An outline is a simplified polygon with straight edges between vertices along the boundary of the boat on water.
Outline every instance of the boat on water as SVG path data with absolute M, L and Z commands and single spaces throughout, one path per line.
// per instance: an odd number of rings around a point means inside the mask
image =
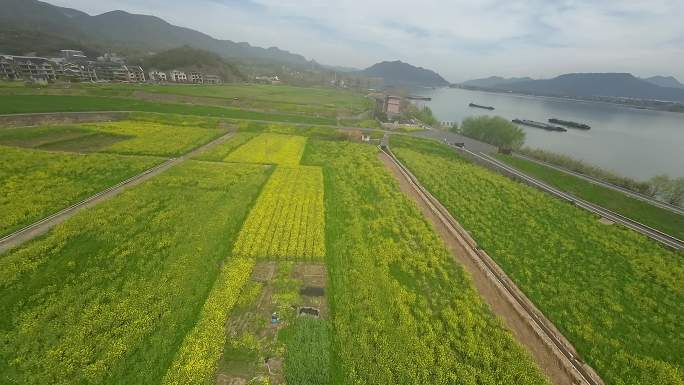
M 550 118 L 552 119 L 548 119 L 549 122 L 554 124 L 558 124 L 569 127 L 574 128 L 586 130 L 588 130 L 592 128 L 588 125 L 571 121 L 560 120 L 562 119 Z
M 514 123 L 532 127 L 539 128 L 549 131 L 564 132 L 568 131 L 565 128 L 548 124 L 546 123 L 529 120 L 523 119 L 513 119 L 512 122 Z
M 472 103 L 469 103 L 469 107 L 485 109 L 490 110 L 494 110 L 495 108 L 491 106 L 485 106 Z
M 427 101 L 431 101 L 432 99 L 431 97 L 415 96 L 409 96 L 406 98 L 410 100 Z

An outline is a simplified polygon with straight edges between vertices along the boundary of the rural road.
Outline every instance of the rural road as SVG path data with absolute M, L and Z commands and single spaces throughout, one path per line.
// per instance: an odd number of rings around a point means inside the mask
M 443 206 L 422 187 L 414 176 L 389 153 L 382 151 L 378 156 L 399 183 L 401 190 L 415 202 L 426 217 L 433 225 L 441 237 L 451 250 L 454 257 L 471 275 L 475 287 L 480 295 L 496 315 L 501 317 L 518 341 L 527 348 L 537 363 L 554 385 L 569 385 L 574 384 L 597 385 L 602 383 L 599 377 L 590 369 L 576 359 L 577 353 L 571 345 L 549 321 L 544 317 L 495 263 L 479 249 L 473 240 Z
M 55 226 L 65 221 L 77 213 L 88 208 L 96 205 L 113 197 L 130 188 L 140 184 L 181 163 L 200 153 L 220 144 L 231 138 L 235 134 L 229 131 L 228 133 L 181 156 L 176 158 L 172 158 L 160 164 L 126 180 L 121 182 L 86 199 L 38 221 L 0 239 L 0 254 L 19 245 L 45 233 Z

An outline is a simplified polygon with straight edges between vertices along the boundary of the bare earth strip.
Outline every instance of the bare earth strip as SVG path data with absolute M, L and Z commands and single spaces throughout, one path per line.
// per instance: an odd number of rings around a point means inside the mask
M 571 385 L 576 383 L 575 379 L 567 373 L 565 369 L 545 342 L 530 327 L 528 321 L 523 318 L 508 299 L 504 298 L 492 280 L 476 264 L 468 255 L 467 251 L 458 239 L 450 232 L 446 226 L 422 199 L 395 163 L 383 152 L 378 156 L 399 183 L 401 190 L 415 202 L 425 216 L 432 224 L 451 251 L 456 261 L 462 265 L 469 273 L 476 289 L 480 295 L 496 315 L 502 318 L 505 324 L 519 342 L 529 350 L 538 365 L 555 385 Z
M 60 224 L 80 211 L 96 205 L 117 195 L 126 190 L 152 178 L 157 175 L 185 161 L 198 154 L 224 142 L 231 138 L 234 133 L 230 132 L 177 158 L 173 158 L 142 173 L 94 195 L 86 199 L 7 236 L 0 239 L 0 254 L 21 244 L 45 233 L 58 224 Z

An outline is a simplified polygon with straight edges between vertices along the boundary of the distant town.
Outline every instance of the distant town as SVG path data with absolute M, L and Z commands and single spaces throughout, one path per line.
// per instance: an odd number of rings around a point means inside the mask
M 140 66 L 127 64 L 125 59 L 115 54 L 107 53 L 93 61 L 81 51 L 75 50 L 60 50 L 61 57 L 53 58 L 26 56 L 0 55 L 0 78 L 10 80 L 18 80 L 36 83 L 47 83 L 59 80 L 70 82 L 121 82 L 136 83 L 153 82 L 160 83 L 221 84 L 222 80 L 218 75 L 202 73 L 195 71 L 187 72 L 178 70 L 162 71 L 151 69 L 147 72 Z

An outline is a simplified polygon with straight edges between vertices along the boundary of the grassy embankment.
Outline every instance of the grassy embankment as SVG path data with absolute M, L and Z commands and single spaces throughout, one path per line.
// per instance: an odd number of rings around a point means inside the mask
M 623 215 L 678 238 L 684 240 L 684 216 L 678 214 L 665 209 L 660 208 L 638 199 L 630 197 L 620 192 L 594 184 L 576 177 L 524 159 L 499 154 L 496 158 L 531 176 L 539 179 L 559 189 Z

